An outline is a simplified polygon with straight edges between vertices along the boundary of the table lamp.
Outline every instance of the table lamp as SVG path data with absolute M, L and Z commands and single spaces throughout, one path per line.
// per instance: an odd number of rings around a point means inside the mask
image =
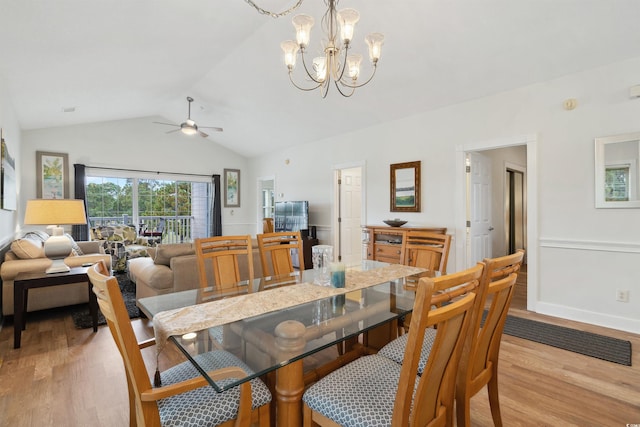
M 26 225 L 48 225 L 52 227 L 51 236 L 44 242 L 44 252 L 46 257 L 52 260 L 52 264 L 50 268 L 46 270 L 46 273 L 56 273 L 69 271 L 70 269 L 64 262 L 64 258 L 70 255 L 72 250 L 72 245 L 70 239 L 64 235 L 64 229 L 61 225 L 83 224 L 87 223 L 83 200 L 69 199 L 36 199 L 27 201 L 24 223 Z

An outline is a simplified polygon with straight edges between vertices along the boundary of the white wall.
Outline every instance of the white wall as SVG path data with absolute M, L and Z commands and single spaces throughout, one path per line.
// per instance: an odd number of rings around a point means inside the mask
M 338 163 L 364 161 L 366 165 L 366 223 L 379 225 L 384 218 L 401 216 L 389 211 L 389 165 L 393 163 L 422 160 L 422 212 L 400 215 L 413 226 L 424 225 L 446 226 L 452 232 L 458 232 L 463 225 L 455 223 L 455 176 L 456 146 L 523 135 L 537 134 L 537 145 L 538 235 L 532 238 L 539 245 L 535 307 L 539 312 L 640 333 L 640 271 L 636 267 L 640 262 L 640 211 L 636 209 L 594 209 L 594 137 L 639 131 L 640 99 L 628 99 L 628 88 L 640 81 L 640 57 L 622 62 L 461 104 L 378 125 L 374 127 L 273 153 L 250 161 L 251 176 L 276 175 L 276 192 L 284 194 L 284 200 L 305 199 L 310 201 L 311 224 L 326 226 L 331 225 L 332 167 Z M 630 303 L 615 302 L 615 291 L 619 288 L 630 290 Z M 579 106 L 570 112 L 561 107 L 566 98 L 576 98 Z M 376 90 L 374 84 L 365 90 Z
M 539 312 L 640 333 L 640 272 L 636 267 L 640 262 L 640 212 L 636 209 L 594 209 L 594 137 L 639 131 L 640 99 L 628 99 L 628 88 L 640 81 L 640 57 L 555 80 L 440 109 L 305 145 L 286 149 L 258 158 L 246 160 L 204 139 L 188 139 L 179 134 L 166 135 L 150 122 L 156 118 L 147 118 L 23 132 L 21 152 L 22 191 L 19 208 L 23 208 L 26 200 L 35 196 L 35 150 L 69 153 L 71 164 L 207 174 L 222 173 L 224 167 L 241 169 L 242 208 L 223 209 L 224 234 L 254 233 L 256 229 L 256 177 L 275 176 L 277 200 L 310 200 L 310 223 L 330 235 L 333 194 L 333 170 L 338 164 L 363 163 L 366 195 L 366 224 L 380 224 L 384 218 L 401 216 L 389 211 L 389 164 L 422 160 L 422 212 L 401 214 L 413 226 L 445 226 L 454 234 L 462 233 L 464 224 L 455 223 L 459 192 L 456 187 L 456 147 L 526 135 L 537 135 L 536 153 L 538 233 L 533 238 L 537 262 L 529 277 L 537 277 L 533 286 L 534 309 Z M 629 289 L 630 303 L 615 302 L 615 289 Z M 578 107 L 570 112 L 561 108 L 566 98 L 577 98 Z
M 209 139 L 186 136 L 180 133 L 165 134 L 165 129 L 152 123 L 154 120 L 167 121 L 158 117 L 149 117 L 136 119 L 27 131 L 23 132 L 22 149 L 22 194 L 19 202 L 23 210 L 27 199 L 36 198 L 36 151 L 43 151 L 67 153 L 69 158 L 71 190 L 73 194 L 73 163 L 80 163 L 88 166 L 209 175 L 220 174 L 223 180 L 223 168 L 246 170 L 246 159 L 222 147 Z M 241 186 L 242 196 L 240 208 L 223 208 L 223 234 L 241 234 L 254 233 L 255 229 L 254 203 L 244 196 L 253 182 L 246 179 L 241 174 Z
M 3 129 L 5 141 L 8 147 L 10 155 L 15 158 L 16 188 L 18 192 L 18 200 L 20 197 L 19 191 L 21 187 L 21 169 L 20 164 L 21 154 L 20 150 L 21 144 L 21 135 L 19 125 L 14 111 L 12 102 L 4 82 L 0 78 L 0 128 Z M 20 206 L 17 210 L 11 211 L 0 209 L 0 247 L 7 245 L 15 238 L 17 225 L 20 214 Z

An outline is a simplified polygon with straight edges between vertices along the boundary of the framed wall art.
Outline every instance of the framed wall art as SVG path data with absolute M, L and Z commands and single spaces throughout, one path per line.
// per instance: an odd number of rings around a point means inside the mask
M 638 191 L 640 180 L 640 132 L 616 135 L 595 138 L 595 208 L 640 208 L 640 191 Z
M 399 163 L 390 165 L 390 212 L 420 212 L 420 186 L 421 174 L 420 169 L 421 161 L 415 161 L 413 162 Z
M 15 167 L 15 159 L 12 155 L 10 150 L 4 137 L 4 133 L 2 127 L 0 129 L 1 168 L 0 173 L 0 198 L 1 208 L 5 210 L 16 210 L 17 202 L 16 176 Z
M 69 176 L 68 155 L 63 153 L 57 153 L 38 151 L 36 153 L 37 181 L 37 198 L 44 199 L 64 199 L 70 197 L 69 188 Z
M 240 207 L 240 169 L 224 169 L 224 207 Z

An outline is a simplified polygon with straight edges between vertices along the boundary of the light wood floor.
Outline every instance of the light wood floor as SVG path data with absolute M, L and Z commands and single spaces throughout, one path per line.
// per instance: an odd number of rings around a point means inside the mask
M 29 314 L 27 328 L 23 333 L 21 349 L 13 349 L 13 328 L 11 324 L 3 326 L 0 334 L 0 426 L 20 427 L 25 426 L 55 427 L 62 426 L 128 426 L 128 413 L 126 383 L 120 357 L 107 328 L 102 326 L 95 335 L 91 329 L 76 330 L 67 308 Z M 632 368 L 504 335 L 500 355 L 500 394 L 504 426 L 624 426 L 628 423 L 640 423 L 640 336 L 622 332 L 539 315 L 525 311 L 520 289 L 510 312 L 516 315 L 611 336 L 631 341 L 633 350 Z M 493 426 L 485 389 L 472 399 L 472 421 L 474 426 Z M 133 323 L 141 338 L 151 336 L 150 321 L 137 319 Z M 154 348 L 144 349 L 149 369 L 155 367 Z

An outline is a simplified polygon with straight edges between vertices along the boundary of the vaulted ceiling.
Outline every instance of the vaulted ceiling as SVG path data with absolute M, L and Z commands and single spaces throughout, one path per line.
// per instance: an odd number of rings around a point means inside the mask
M 640 55 L 640 0 L 341 0 L 338 8 L 354 7 L 361 14 L 352 46 L 367 58 L 364 36 L 372 31 L 386 34 L 376 78 L 348 99 L 331 90 L 325 100 L 316 92 L 302 92 L 290 86 L 279 42 L 294 37 L 291 16 L 276 19 L 260 14 L 244 0 L 20 0 L 0 0 L 0 76 L 8 90 L 22 130 L 149 116 L 148 132 L 163 135 L 169 128 L 150 123 L 158 119 L 178 124 L 187 118 L 187 96 L 193 97 L 192 118 L 201 126 L 222 126 L 225 132 L 213 133 L 201 143 L 213 141 L 249 158 L 276 149 L 317 140 L 391 120 L 615 62 Z M 316 18 L 309 50 L 313 54 L 320 52 L 321 17 L 326 8 L 321 0 L 305 0 L 296 13 L 308 13 Z M 297 0 L 253 0 L 261 7 L 275 11 L 288 9 Z

